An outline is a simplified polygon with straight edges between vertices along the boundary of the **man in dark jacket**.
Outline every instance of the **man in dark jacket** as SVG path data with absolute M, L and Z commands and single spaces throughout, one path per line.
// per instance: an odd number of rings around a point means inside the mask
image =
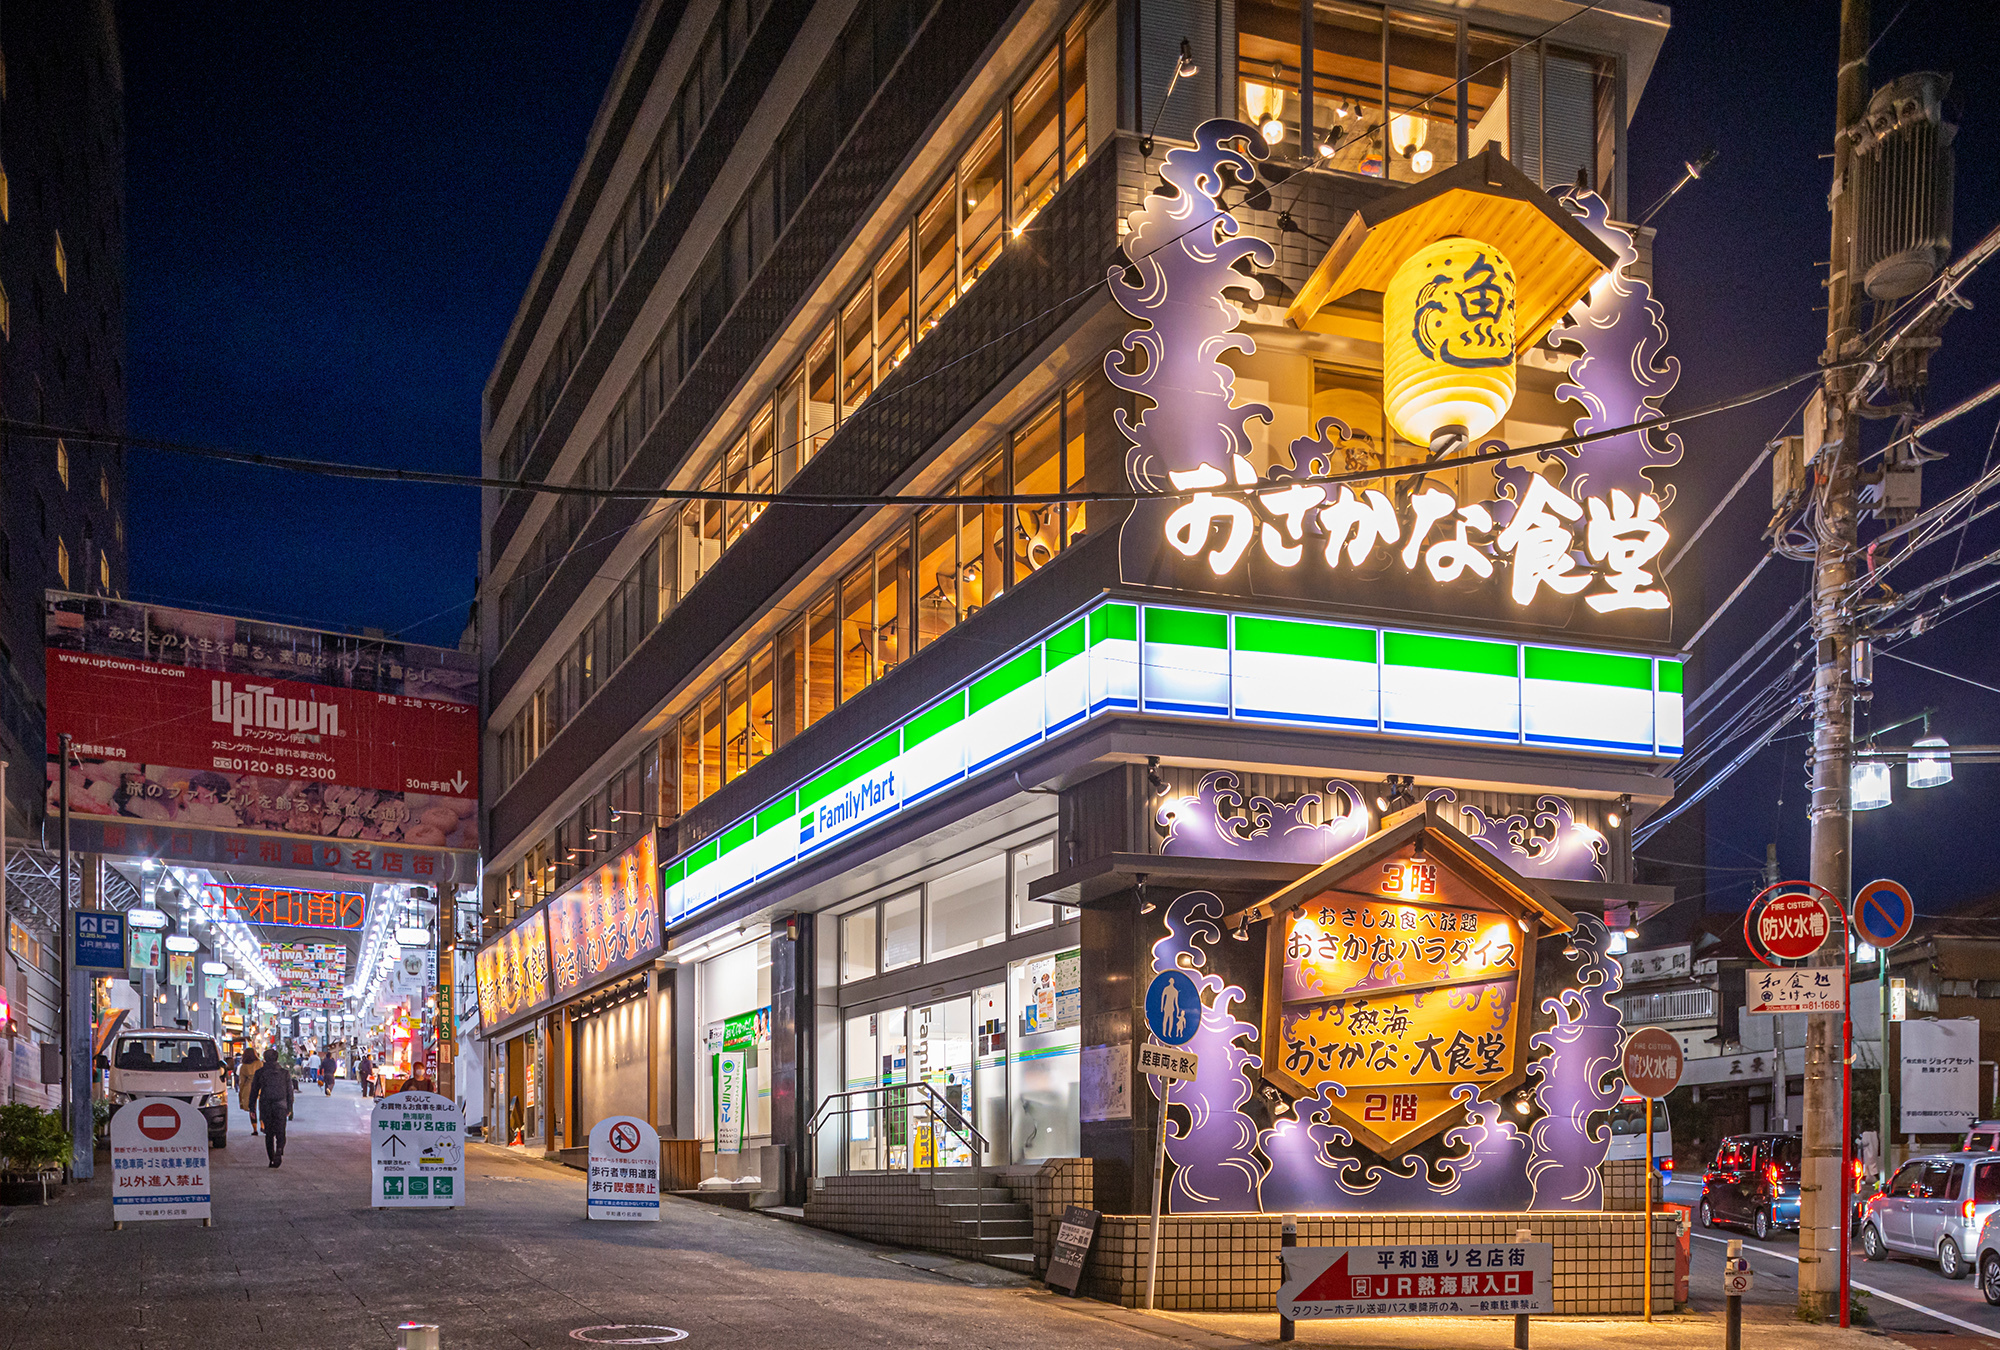
M 293 1085 L 290 1073 L 280 1061 L 277 1048 L 265 1049 L 262 1068 L 258 1069 L 252 1082 L 248 1108 L 259 1116 L 265 1133 L 270 1168 L 281 1167 L 286 1135 L 286 1126 L 292 1103 Z

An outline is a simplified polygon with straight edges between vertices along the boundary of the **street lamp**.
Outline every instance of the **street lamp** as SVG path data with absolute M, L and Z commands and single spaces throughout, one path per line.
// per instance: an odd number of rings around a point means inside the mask
M 1930 734 L 1926 725 L 1926 735 L 1914 742 L 1906 769 L 1906 785 L 1913 790 L 1949 784 L 1954 779 L 1948 743 L 1943 737 Z
M 1851 782 L 1851 807 L 1856 812 L 1885 808 L 1891 804 L 1891 770 L 1886 762 L 1871 759 L 1858 762 L 1853 767 Z

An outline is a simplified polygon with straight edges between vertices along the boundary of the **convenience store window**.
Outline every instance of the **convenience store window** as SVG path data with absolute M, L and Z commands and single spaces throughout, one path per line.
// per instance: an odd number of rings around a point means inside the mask
M 703 1031 L 702 1069 L 697 1086 L 701 1139 L 717 1153 L 739 1153 L 770 1136 L 770 1067 L 771 940 L 766 936 L 705 960 L 699 964 L 696 1014 Z

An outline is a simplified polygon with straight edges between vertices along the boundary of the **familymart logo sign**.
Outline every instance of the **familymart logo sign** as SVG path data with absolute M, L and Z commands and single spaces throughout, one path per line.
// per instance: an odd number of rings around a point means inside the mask
M 896 763 L 892 760 L 846 783 L 812 806 L 800 816 L 800 849 L 821 845 L 894 810 L 898 803 Z

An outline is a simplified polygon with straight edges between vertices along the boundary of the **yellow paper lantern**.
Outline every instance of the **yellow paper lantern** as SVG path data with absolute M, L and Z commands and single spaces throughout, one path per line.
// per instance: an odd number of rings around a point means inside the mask
M 1452 237 L 1424 246 L 1396 268 L 1383 295 L 1384 405 L 1394 429 L 1410 441 L 1440 449 L 1485 435 L 1496 427 L 1513 401 L 1516 387 L 1516 279 L 1511 265 L 1498 250 L 1473 238 Z

